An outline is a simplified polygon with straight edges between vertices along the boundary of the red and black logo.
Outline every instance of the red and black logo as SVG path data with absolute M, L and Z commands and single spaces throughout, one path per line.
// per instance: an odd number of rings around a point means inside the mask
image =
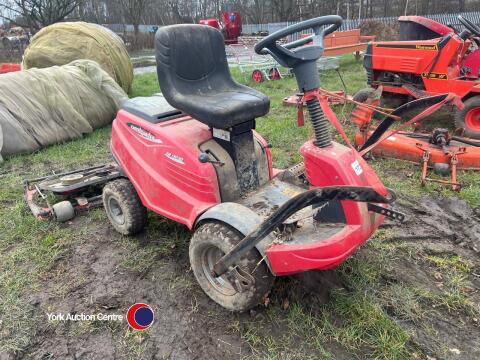
M 127 313 L 127 321 L 130 327 L 136 330 L 145 330 L 149 328 L 153 324 L 154 320 L 154 313 L 150 306 L 146 304 L 142 303 L 136 303 L 130 307 Z

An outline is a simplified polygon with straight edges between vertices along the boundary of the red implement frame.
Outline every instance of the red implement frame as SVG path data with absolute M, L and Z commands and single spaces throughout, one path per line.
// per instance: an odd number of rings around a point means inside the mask
M 421 164 L 422 168 L 422 185 L 425 185 L 427 181 L 431 181 L 451 185 L 453 190 L 461 190 L 461 185 L 457 180 L 457 169 L 470 170 L 480 170 L 480 141 L 477 146 L 473 145 L 469 145 L 463 142 L 464 140 L 471 144 L 475 143 L 469 139 L 454 137 L 446 149 L 439 145 L 432 144 L 429 140 L 430 138 L 429 134 L 424 134 L 405 132 L 394 130 L 389 130 L 385 134 L 369 151 L 376 156 L 398 159 Z M 375 129 L 371 124 L 374 110 L 370 107 L 359 104 L 352 112 L 351 121 L 359 126 L 355 136 L 355 144 L 360 147 L 371 136 Z M 451 181 L 432 179 L 427 176 L 427 168 L 436 166 L 434 164 L 447 164 L 451 171 Z M 422 120 L 426 115 L 417 119 Z M 457 98 L 452 97 L 454 103 Z M 425 113 L 429 112 L 428 108 Z
M 330 105 L 334 105 L 345 104 L 348 100 L 352 100 L 352 95 L 346 95 L 345 92 L 340 90 L 341 91 L 334 91 L 330 93 L 333 95 L 328 97 L 328 101 Z M 298 107 L 301 103 L 304 107 L 306 102 L 302 100 L 303 94 L 298 92 L 297 94 L 293 95 L 283 98 L 282 104 L 285 106 L 294 106 Z

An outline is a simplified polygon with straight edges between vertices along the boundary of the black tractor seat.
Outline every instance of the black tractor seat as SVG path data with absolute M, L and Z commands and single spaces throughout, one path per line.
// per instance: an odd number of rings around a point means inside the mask
M 208 26 L 183 24 L 163 27 L 158 30 L 155 41 L 158 78 L 162 92 L 170 105 L 212 127 L 224 129 L 249 121 L 268 114 L 270 102 L 268 97 L 260 92 L 235 82 L 230 75 L 225 52 L 224 39 L 220 31 Z

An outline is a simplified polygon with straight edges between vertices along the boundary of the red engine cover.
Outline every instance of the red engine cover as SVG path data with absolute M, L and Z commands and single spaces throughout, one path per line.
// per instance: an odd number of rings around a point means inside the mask
M 121 109 L 113 123 L 111 145 L 113 154 L 128 177 L 133 184 L 143 203 L 146 207 L 168 218 L 183 224 L 191 228 L 199 214 L 221 201 L 216 172 L 212 164 L 198 161 L 200 152 L 198 145 L 212 138 L 207 126 L 188 116 L 156 124 L 150 123 Z

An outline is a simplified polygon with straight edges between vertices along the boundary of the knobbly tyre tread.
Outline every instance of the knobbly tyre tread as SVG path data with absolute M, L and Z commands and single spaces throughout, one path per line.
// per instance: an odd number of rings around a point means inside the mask
M 467 128 L 465 118 L 468 112 L 473 109 L 480 107 L 480 96 L 474 96 L 465 101 L 464 102 L 465 108 L 461 110 L 457 108 L 454 115 L 455 126 L 458 130 L 459 128 L 464 129 L 465 136 L 475 139 L 480 139 L 480 131 Z
M 207 245 L 213 245 L 221 248 L 224 253 L 227 252 L 245 237 L 236 230 L 224 223 L 214 221 L 201 224 L 195 232 L 190 242 L 189 254 L 191 266 L 198 283 L 205 293 L 214 301 L 225 308 L 232 311 L 239 312 L 245 311 L 250 309 L 261 303 L 272 288 L 275 277 L 271 273 L 258 250 L 254 248 L 236 264 L 241 268 L 251 274 L 255 279 L 255 284 L 250 288 L 242 293 L 237 293 L 233 295 L 227 295 L 223 294 L 216 289 L 214 287 L 205 276 L 201 264 L 201 256 L 203 247 Z
M 122 178 L 107 183 L 104 188 L 102 197 L 107 216 L 115 230 L 124 235 L 133 235 L 138 233 L 143 230 L 147 222 L 147 210 L 143 205 L 136 191 L 131 182 L 128 179 Z M 121 225 L 115 222 L 111 217 L 108 207 L 107 198 L 113 196 L 118 202 L 125 216 L 125 222 Z

